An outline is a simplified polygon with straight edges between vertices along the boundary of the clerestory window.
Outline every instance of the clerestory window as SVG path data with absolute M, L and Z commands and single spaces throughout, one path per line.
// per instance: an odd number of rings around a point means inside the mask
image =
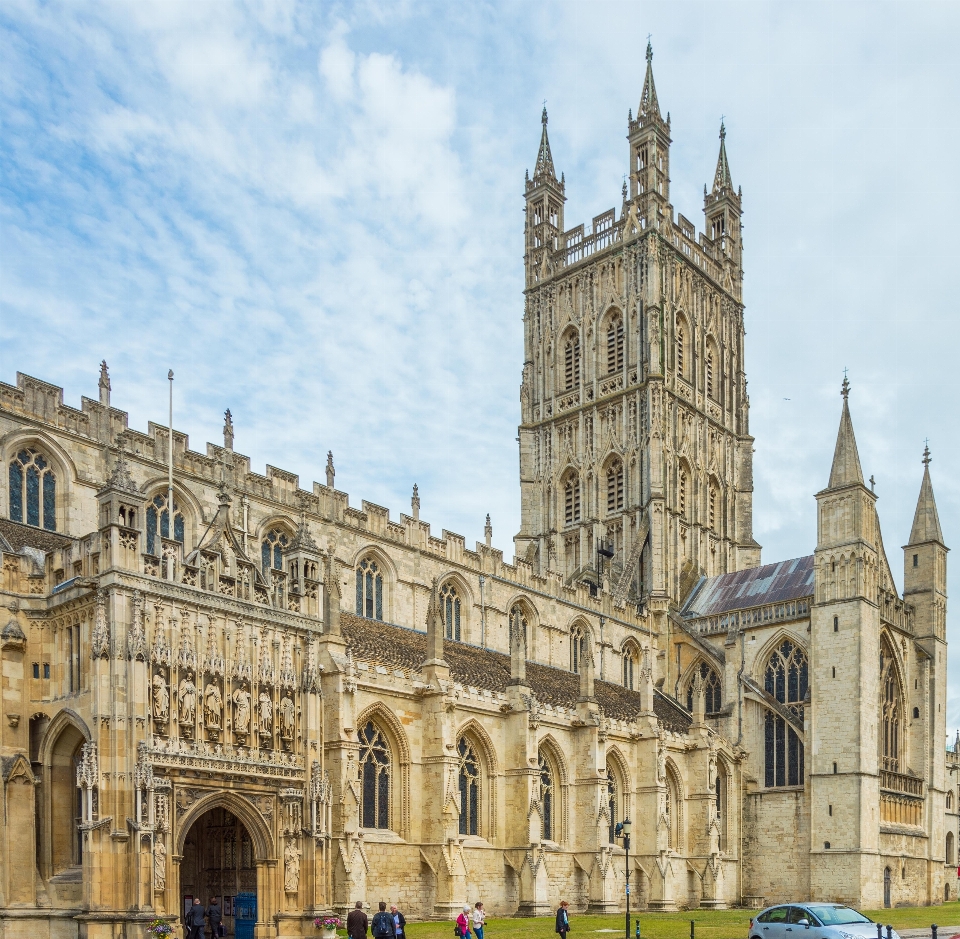
M 283 552 L 288 544 L 287 536 L 283 531 L 276 529 L 269 532 L 262 542 L 261 549 L 262 569 L 265 574 L 268 569 L 283 571 Z
M 383 620 L 383 576 L 376 561 L 369 559 L 364 559 L 358 566 L 356 572 L 356 615 L 370 619 Z
M 8 476 L 9 490 L 10 519 L 56 532 L 56 477 L 48 460 L 41 452 L 33 448 L 24 448 L 17 453 L 10 463 Z
M 170 539 L 170 527 L 167 497 L 166 493 L 156 495 L 146 507 L 146 537 L 147 555 L 160 557 L 162 551 L 161 539 Z M 173 510 L 174 516 L 173 539 L 183 545 L 184 541 L 184 519 L 178 504 L 174 501 Z
M 450 583 L 446 583 L 440 590 L 441 614 L 444 624 L 445 638 L 450 640 L 461 641 L 461 601 L 456 587 Z

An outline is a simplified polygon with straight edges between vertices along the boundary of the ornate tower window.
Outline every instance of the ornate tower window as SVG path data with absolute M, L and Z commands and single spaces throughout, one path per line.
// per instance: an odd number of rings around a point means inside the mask
M 622 316 L 618 313 L 610 317 L 607 329 L 607 373 L 614 373 L 622 370 L 624 362 L 624 332 Z
M 784 719 L 768 710 L 765 715 L 765 786 L 770 787 L 802 785 L 804 780 L 804 745 L 798 734 Z M 802 721 L 804 713 L 804 702 L 807 692 L 808 670 L 807 657 L 801 648 L 787 639 L 770 656 L 765 673 L 764 687 L 766 691 Z
M 563 488 L 564 494 L 564 520 L 566 524 L 579 522 L 581 517 L 581 503 L 579 478 L 575 471 L 570 470 L 564 480 Z
M 36 449 L 26 448 L 19 451 L 9 465 L 9 493 L 10 519 L 56 532 L 56 477 L 47 459 Z
M 584 662 L 585 657 L 589 654 L 586 632 L 582 625 L 577 624 L 571 630 L 570 642 L 571 654 L 571 670 L 575 673 L 579 674 Z
M 445 629 L 445 638 L 450 640 L 461 641 L 461 601 L 455 586 L 449 582 L 440 589 L 440 596 L 441 614 Z
M 638 666 L 639 657 L 636 646 L 631 642 L 624 647 L 622 660 L 623 682 L 624 687 L 633 690 L 635 687 L 635 677 Z
M 903 717 L 902 690 L 893 654 L 885 637 L 881 643 L 880 665 L 881 709 L 881 768 L 886 771 L 900 773 L 901 732 Z
M 708 491 L 708 522 L 710 529 L 717 531 L 717 517 L 718 495 L 716 484 L 710 483 Z
M 620 512 L 624 507 L 624 474 L 623 463 L 617 458 L 608 467 L 606 476 L 607 492 L 607 509 L 608 513 Z
M 363 828 L 378 829 L 388 829 L 390 825 L 390 786 L 391 756 L 388 742 L 380 730 L 371 720 L 357 733 L 360 745 L 359 762 L 362 786 L 360 813 L 360 823 Z
M 615 844 L 615 831 L 616 821 L 618 817 L 618 790 L 616 777 L 612 769 L 607 768 L 607 800 L 609 829 L 608 830 L 608 840 L 610 844 Z
M 356 569 L 356 615 L 370 619 L 383 620 L 383 576 L 376 561 L 369 559 L 364 559 Z
M 262 569 L 265 574 L 268 569 L 283 570 L 283 551 L 289 543 L 286 534 L 278 529 L 274 529 L 262 540 L 261 551 Z
M 705 663 L 701 661 L 698 670 L 703 680 L 703 689 L 705 705 L 705 713 L 710 714 L 719 712 L 721 708 L 721 680 L 716 671 Z M 694 682 L 692 678 L 687 687 L 687 710 L 692 712 L 694 707 Z
M 688 478 L 687 473 L 685 468 L 681 466 L 678 475 L 678 509 L 681 517 L 686 518 L 687 512 L 687 500 Z
M 685 344 L 686 336 L 685 327 L 682 321 L 678 321 L 676 327 L 676 365 L 677 373 L 681 376 L 685 376 Z
M 458 743 L 459 767 L 459 791 L 461 803 L 459 826 L 460 835 L 479 835 L 480 777 L 480 761 L 472 745 L 466 738 L 462 737 Z
M 555 836 L 555 787 L 553 770 L 549 761 L 541 750 L 539 756 L 540 786 L 540 799 L 543 816 L 542 820 L 543 826 L 542 835 L 545 840 L 554 840 Z
M 715 373 L 718 356 L 715 344 L 711 338 L 707 343 L 705 354 L 704 368 L 705 378 L 705 391 L 708 398 L 718 400 L 717 385 L 715 378 Z
M 161 553 L 161 545 L 158 538 L 170 538 L 169 516 L 166 493 L 155 495 L 146 508 L 146 536 L 147 554 L 158 557 Z M 184 545 L 184 520 L 179 506 L 174 502 L 173 510 L 174 514 L 174 531 L 173 540 L 177 541 Z
M 580 384 L 580 346 L 579 335 L 575 332 L 571 332 L 566 337 L 564 341 L 564 390 L 572 390 Z

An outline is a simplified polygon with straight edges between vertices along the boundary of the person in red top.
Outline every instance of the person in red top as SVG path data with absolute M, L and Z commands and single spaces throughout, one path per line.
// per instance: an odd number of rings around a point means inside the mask
M 469 922 L 470 906 L 464 906 L 462 911 L 456 921 L 457 931 L 457 935 L 461 937 L 465 937 L 470 934 Z

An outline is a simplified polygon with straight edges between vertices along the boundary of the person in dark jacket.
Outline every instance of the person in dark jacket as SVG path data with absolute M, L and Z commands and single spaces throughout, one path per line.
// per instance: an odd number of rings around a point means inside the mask
M 390 913 L 394 920 L 395 928 L 395 936 L 399 939 L 404 939 L 405 935 L 405 917 L 398 909 L 396 905 L 392 905 L 390 908 Z
M 374 916 L 371 923 L 371 935 L 377 939 L 392 939 L 395 935 L 395 924 L 393 916 L 386 911 L 386 905 L 385 901 L 379 901 L 379 910 Z
M 347 917 L 347 932 L 349 939 L 366 939 L 368 924 L 368 918 L 362 907 L 362 901 L 356 901 L 355 909 L 350 911 Z
M 219 902 L 219 898 L 215 897 L 210 899 L 209 905 L 206 910 L 206 916 L 210 926 L 213 939 L 217 939 L 223 935 L 222 928 L 222 923 L 223 919 L 222 912 Z
M 561 936 L 561 939 L 565 939 L 570 929 L 570 925 L 568 908 L 569 904 L 565 900 L 560 903 L 556 916 L 555 932 Z
M 204 939 L 205 912 L 202 904 L 200 898 L 195 898 L 193 905 L 187 912 L 185 918 L 185 925 L 187 929 L 187 939 Z

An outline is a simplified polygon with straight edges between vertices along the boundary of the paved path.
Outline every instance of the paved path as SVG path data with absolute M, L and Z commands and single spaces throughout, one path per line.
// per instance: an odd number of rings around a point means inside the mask
M 904 929 L 896 930 L 902 939 L 930 939 L 932 931 L 928 928 Z M 942 926 L 938 924 L 938 939 L 960 939 L 960 926 Z M 935 920 L 935 913 L 931 910 L 931 920 Z

